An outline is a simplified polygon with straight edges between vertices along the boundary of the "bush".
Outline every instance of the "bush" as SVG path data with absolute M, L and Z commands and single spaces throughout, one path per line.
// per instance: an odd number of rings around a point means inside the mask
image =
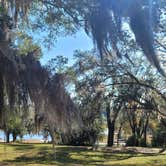
M 147 146 L 146 141 L 144 138 L 141 138 L 139 141 L 139 146 L 144 147 L 146 147 Z
M 157 147 L 166 147 L 166 128 L 165 123 L 166 125 L 166 119 L 162 119 L 162 120 L 158 126 L 157 130 L 154 132 L 152 140 L 152 146 Z
M 126 142 L 126 146 L 138 146 L 139 144 L 138 138 L 135 137 L 137 136 L 132 135 L 134 136 L 130 136 Z
M 69 136 L 62 136 L 62 143 L 66 145 L 79 146 L 89 146 L 93 145 L 96 140 L 96 137 L 97 139 L 99 133 L 97 131 L 93 130 L 88 131 L 86 130 L 81 131 L 83 132 L 73 134 Z M 64 139 L 64 137 L 66 137 L 68 139 Z
M 157 147 L 166 147 L 166 131 L 162 131 L 158 130 L 160 131 L 155 132 L 152 139 L 152 146 Z

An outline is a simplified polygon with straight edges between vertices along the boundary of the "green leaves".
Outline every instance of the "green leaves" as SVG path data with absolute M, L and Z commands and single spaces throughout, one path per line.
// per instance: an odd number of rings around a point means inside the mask
M 15 41 L 16 45 L 18 48 L 18 54 L 22 56 L 25 56 L 29 54 L 33 54 L 34 55 L 36 59 L 38 59 L 42 56 L 42 52 L 40 47 L 37 43 L 33 42 L 33 38 L 22 32 L 17 32 L 16 38 Z

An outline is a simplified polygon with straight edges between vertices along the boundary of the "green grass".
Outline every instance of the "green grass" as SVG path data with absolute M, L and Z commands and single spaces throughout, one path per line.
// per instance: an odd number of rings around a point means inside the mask
M 88 150 L 88 148 L 84 147 L 57 146 L 56 149 L 56 154 L 53 150 L 51 145 L 47 144 L 0 144 L 0 166 L 42 166 L 46 165 L 63 166 L 82 166 L 80 165 L 92 166 L 96 165 L 101 166 L 105 165 L 110 166 L 162 166 L 166 166 L 166 154 L 148 154 L 126 153 L 112 153 L 108 151 L 96 151 Z

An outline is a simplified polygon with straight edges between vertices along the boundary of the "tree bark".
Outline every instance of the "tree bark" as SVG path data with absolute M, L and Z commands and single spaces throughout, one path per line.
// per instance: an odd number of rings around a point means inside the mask
M 147 130 L 149 122 L 149 118 L 150 114 L 149 116 L 148 114 L 147 119 L 145 123 L 143 135 L 144 134 L 145 147 L 146 145 L 147 147 Z
M 147 146 L 147 128 L 145 128 L 144 135 L 145 146 Z
M 8 131 L 5 132 L 6 138 L 6 143 L 9 143 L 10 141 L 10 132 Z
M 53 127 L 49 127 L 50 134 L 52 143 L 53 151 L 54 155 L 53 156 L 56 160 L 56 149 L 55 145 L 56 145 L 55 132 Z
M 111 111 L 110 107 L 110 103 L 107 103 L 106 111 L 107 115 L 107 120 L 108 134 L 107 145 L 108 147 L 112 147 L 114 143 L 114 136 L 115 126 L 115 122 L 119 112 L 120 108 L 120 105 L 119 107 L 116 111 L 115 109 L 116 112 L 114 112 L 114 115 L 112 115 L 113 116 L 111 120 L 111 115 L 110 115 Z
M 122 127 L 123 123 L 121 123 L 118 131 L 117 138 L 117 146 L 119 146 L 119 141 L 121 134 Z
M 114 143 L 114 134 L 115 128 L 115 124 L 113 121 L 112 123 L 108 123 L 108 136 L 107 145 L 108 147 L 112 147 Z
M 17 135 L 13 132 L 12 134 L 13 138 L 13 142 L 15 142 L 17 138 Z

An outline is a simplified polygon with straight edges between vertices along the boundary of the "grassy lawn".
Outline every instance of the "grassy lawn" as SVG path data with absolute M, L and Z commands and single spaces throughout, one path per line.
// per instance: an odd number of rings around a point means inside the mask
M 56 149 L 56 156 L 55 156 L 51 145 L 47 144 L 12 144 L 8 145 L 4 144 L 0 144 L 0 166 L 41 166 L 47 165 L 68 166 L 79 166 L 84 165 L 89 166 L 93 165 L 103 166 L 101 165 L 114 166 L 122 166 L 120 165 L 129 166 L 166 166 L 166 154 L 148 154 L 128 153 L 123 153 L 104 151 L 95 151 L 89 150 L 85 147 L 79 147 L 61 146 L 57 146 Z

